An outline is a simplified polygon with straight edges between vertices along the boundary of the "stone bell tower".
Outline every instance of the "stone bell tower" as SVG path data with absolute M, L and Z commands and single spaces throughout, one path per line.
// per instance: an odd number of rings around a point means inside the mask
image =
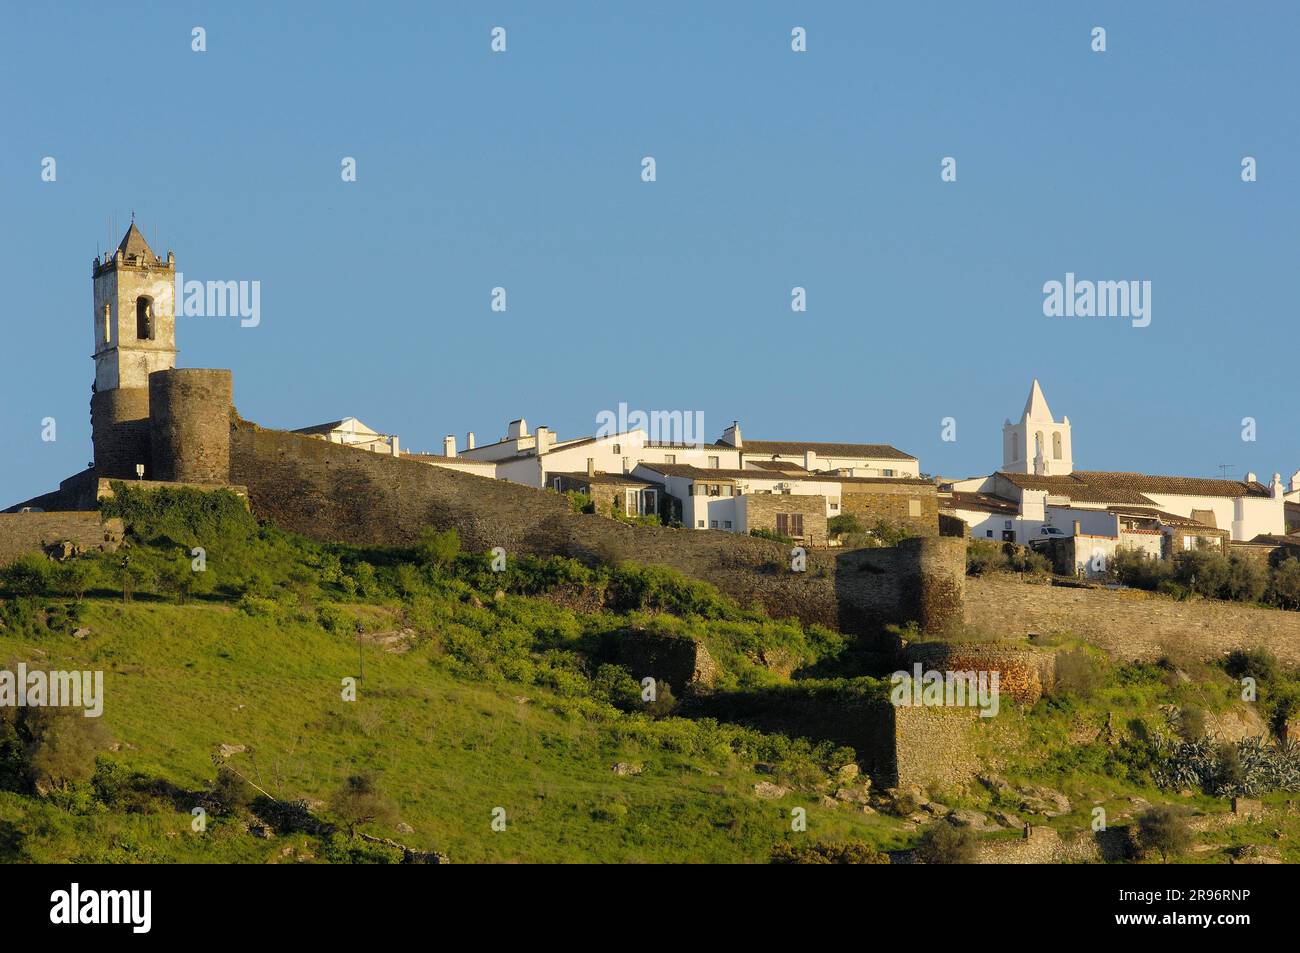
M 165 261 L 155 255 L 133 222 L 113 255 L 93 263 L 93 316 L 95 379 L 91 410 L 96 477 L 135 478 L 137 463 L 146 466 L 146 476 L 151 476 L 149 375 L 153 372 L 175 368 L 175 259 L 170 250 Z

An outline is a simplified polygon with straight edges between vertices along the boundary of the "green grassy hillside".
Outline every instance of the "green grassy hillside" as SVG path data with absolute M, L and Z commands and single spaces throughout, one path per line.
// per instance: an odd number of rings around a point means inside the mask
M 409 550 L 360 549 L 314 543 L 256 523 L 234 496 L 174 491 L 143 493 L 120 486 L 108 512 L 127 521 L 130 546 L 123 552 L 68 560 L 26 559 L 0 572 L 0 667 L 104 672 L 103 718 L 0 708 L 0 862 L 396 862 L 408 851 L 437 852 L 456 862 L 761 862 L 815 845 L 840 845 L 794 859 L 879 861 L 879 852 L 920 846 L 933 859 L 969 859 L 973 843 L 1013 842 L 1020 822 L 1054 828 L 1067 838 L 1089 830 L 1098 807 L 1118 826 L 1163 803 L 1199 815 L 1179 859 L 1216 862 L 1239 858 L 1243 847 L 1296 862 L 1300 819 L 1289 801 L 1300 786 L 1292 754 L 1253 761 L 1250 747 L 1220 742 L 1225 724 L 1284 731 L 1300 700 L 1300 684 L 1262 653 L 1244 653 L 1225 666 L 1167 659 L 1160 665 L 1114 665 L 1089 648 L 1059 639 L 1058 684 L 1034 706 L 1010 705 L 978 732 L 986 775 L 952 790 L 878 792 L 856 777 L 855 752 L 826 743 L 690 716 L 663 683 L 650 703 L 633 673 L 609 661 L 603 647 L 630 631 L 697 639 L 717 663 L 715 693 L 821 685 L 875 689 L 874 673 L 857 671 L 852 639 L 738 607 L 708 586 L 655 566 L 511 558 L 499 573 L 488 555 L 461 553 L 453 535 L 431 533 Z M 1264 807 L 1247 821 L 1228 812 L 1232 794 L 1260 794 Z M 960 818 L 966 843 L 933 845 L 933 831 L 951 827 L 943 817 Z M 1244 705 L 1238 697 L 1242 675 L 1257 678 L 1259 703 Z M 194 808 L 206 811 L 206 828 L 193 830 Z M 806 830 L 794 830 L 797 808 L 806 812 Z

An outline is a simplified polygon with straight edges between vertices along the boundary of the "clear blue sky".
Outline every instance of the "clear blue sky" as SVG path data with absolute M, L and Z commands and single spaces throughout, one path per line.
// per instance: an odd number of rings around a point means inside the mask
M 91 257 L 125 230 L 131 209 L 157 251 L 173 248 L 186 277 L 262 282 L 261 327 L 208 317 L 179 320 L 180 366 L 232 367 L 240 413 L 270 427 L 297 427 L 352 414 L 415 449 L 437 449 L 445 432 L 496 440 L 516 415 L 569 436 L 591 432 L 600 409 L 702 409 L 711 436 L 738 416 L 748 437 L 888 442 L 919 456 L 925 471 L 964 476 L 997 468 L 1002 419 L 1019 416 L 1032 376 L 1041 377 L 1053 412 L 1071 417 L 1077 467 L 1199 475 L 1290 472 L 1300 465 L 1300 414 L 1296 413 L 1300 147 L 1297 5 L 1148 3 L 555 3 L 468 3 L 306 4 L 98 3 L 7 6 L 0 42 L 0 256 L 6 318 L 0 350 L 0 506 L 49 489 L 90 460 Z M 1083 278 L 1152 280 L 1153 323 L 1044 317 L 1041 286 L 1070 270 Z M 808 288 L 808 313 L 790 312 L 790 288 Z M 490 53 L 489 30 L 507 28 L 508 53 Z M 958 158 L 958 182 L 940 182 L 940 158 Z M 1258 158 L 1259 182 L 1240 181 L 1242 156 Z M 791 52 L 790 29 L 807 27 L 809 52 Z M 492 287 L 507 287 L 509 311 L 489 311 Z M 357 157 L 358 182 L 341 182 L 341 157 Z M 1241 442 L 1241 417 L 1258 419 L 1258 442 Z M 658 182 L 640 181 L 643 155 L 657 158 Z M 940 419 L 956 417 L 958 441 L 940 442 Z M 1107 53 L 1090 50 L 1092 26 L 1107 28 Z M 40 181 L 42 157 L 57 158 L 57 182 Z M 207 29 L 207 53 L 190 51 L 193 26 Z M 58 441 L 39 440 L 44 417 L 58 420 Z

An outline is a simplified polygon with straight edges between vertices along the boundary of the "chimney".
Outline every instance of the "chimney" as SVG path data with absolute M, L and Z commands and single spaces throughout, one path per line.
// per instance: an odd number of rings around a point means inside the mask
M 541 456 L 546 452 L 549 446 L 549 429 L 545 426 L 539 426 L 536 431 L 535 439 L 536 449 L 536 455 Z
M 443 446 L 443 455 L 449 457 L 457 457 L 455 436 L 451 435 L 447 435 L 444 439 Z
M 817 465 L 817 455 L 815 451 L 805 450 L 804 457 L 804 469 L 810 471 L 810 472 L 815 470 Z
M 1281 499 L 1284 494 L 1284 488 L 1280 473 L 1273 474 L 1270 488 L 1273 499 Z
M 722 442 L 729 444 L 734 447 L 739 448 L 743 448 L 743 442 L 741 432 L 738 421 L 733 421 L 733 424 L 723 432 L 722 438 Z
M 1253 483 L 1257 482 L 1257 475 L 1253 472 L 1248 472 L 1245 479 L 1247 483 Z
M 473 431 L 467 432 L 466 439 L 466 449 L 470 450 L 474 449 L 476 445 L 475 435 Z
M 1072 527 L 1073 534 L 1076 538 L 1081 535 L 1081 520 L 1073 520 Z
M 529 436 L 525 418 L 520 418 L 509 423 L 508 428 L 507 439 L 514 439 Z
M 586 463 L 586 472 L 589 477 L 593 477 L 595 474 L 595 458 L 587 458 Z
M 391 435 L 391 452 L 393 457 L 400 457 L 401 455 L 399 439 L 397 435 Z
M 1290 477 L 1290 492 L 1300 492 L 1300 470 L 1298 470 Z

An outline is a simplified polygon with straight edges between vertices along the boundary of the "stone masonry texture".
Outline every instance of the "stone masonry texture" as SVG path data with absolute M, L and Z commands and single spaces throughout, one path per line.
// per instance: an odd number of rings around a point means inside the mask
M 190 369 L 172 369 L 153 372 L 149 377 L 149 394 L 152 465 L 151 480 L 219 484 L 228 483 L 230 474 L 230 420 L 232 393 L 232 376 L 230 370 Z
M 1216 600 L 1177 601 L 1160 595 L 1134 590 L 1121 591 L 1028 584 L 1011 578 L 983 577 L 966 580 L 965 599 L 971 623 L 1007 638 L 1066 633 L 1093 643 L 1124 660 L 1154 660 L 1164 654 L 1190 653 L 1201 658 L 1216 658 L 1235 648 L 1266 647 L 1286 665 L 1300 664 L 1300 613 Z
M 98 512 L 49 512 L 37 513 L 0 514 L 0 565 L 7 564 L 23 554 L 44 552 L 66 541 L 84 551 L 100 549 L 113 552 L 123 539 L 123 526 L 121 520 L 113 519 L 103 523 Z
M 499 545 L 510 554 L 565 555 L 590 561 L 615 555 L 632 561 L 664 564 L 713 583 L 745 606 L 757 604 L 776 617 L 792 617 L 854 633 L 876 632 L 883 624 L 917 619 L 926 630 L 941 631 L 963 620 L 964 541 L 934 537 L 907 540 L 897 548 L 830 553 L 809 551 L 807 572 L 791 572 L 789 550 L 781 544 L 731 533 L 623 525 L 600 515 L 573 514 L 566 499 L 554 493 L 343 446 L 237 421 L 231 433 L 231 482 L 247 486 L 252 511 L 286 528 L 315 538 L 363 544 L 403 545 L 415 542 L 425 527 L 456 528 L 466 549 L 483 552 Z

